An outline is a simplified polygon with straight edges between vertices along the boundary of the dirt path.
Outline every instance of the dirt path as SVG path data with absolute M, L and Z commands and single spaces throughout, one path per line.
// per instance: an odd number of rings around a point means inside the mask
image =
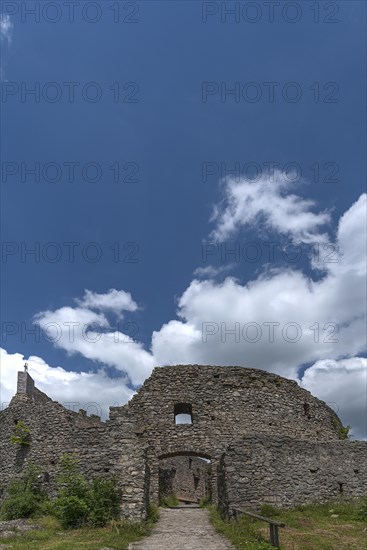
M 160 518 L 153 530 L 151 536 L 139 542 L 130 545 L 128 550 L 234 550 L 234 547 L 224 538 L 216 532 L 210 522 L 207 510 L 199 508 L 188 508 L 166 509 L 160 509 Z

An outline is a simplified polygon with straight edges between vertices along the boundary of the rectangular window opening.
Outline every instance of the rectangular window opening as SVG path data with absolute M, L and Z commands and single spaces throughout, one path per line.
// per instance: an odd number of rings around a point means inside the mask
M 176 425 L 181 424 L 193 424 L 192 409 L 192 405 L 187 403 L 178 403 L 174 405 L 174 413 L 175 423 Z

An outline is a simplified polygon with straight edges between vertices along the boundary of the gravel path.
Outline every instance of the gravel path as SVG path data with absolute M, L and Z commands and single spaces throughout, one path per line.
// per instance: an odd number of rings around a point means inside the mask
M 234 550 L 234 547 L 228 541 L 215 531 L 209 520 L 208 512 L 204 509 L 186 507 L 188 508 L 166 509 L 160 509 L 160 517 L 150 536 L 139 542 L 133 543 L 129 546 L 129 550 Z

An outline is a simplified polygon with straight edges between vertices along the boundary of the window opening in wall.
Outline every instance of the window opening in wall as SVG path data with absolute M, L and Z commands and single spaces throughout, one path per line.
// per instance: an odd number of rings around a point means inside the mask
M 193 468 L 192 467 L 192 460 L 193 459 L 189 458 L 189 469 Z
M 178 403 L 174 405 L 174 412 L 175 424 L 193 424 L 192 409 L 192 405 L 187 403 Z
M 308 417 L 309 420 L 311 418 L 310 413 L 310 404 L 306 402 L 305 402 L 303 406 L 304 410 L 304 414 Z
M 338 481 L 339 488 L 339 492 L 340 494 L 343 493 L 343 483 L 339 482 Z
M 200 477 L 194 475 L 193 478 L 194 476 L 194 488 L 196 492 L 197 489 L 199 484 L 200 478 Z

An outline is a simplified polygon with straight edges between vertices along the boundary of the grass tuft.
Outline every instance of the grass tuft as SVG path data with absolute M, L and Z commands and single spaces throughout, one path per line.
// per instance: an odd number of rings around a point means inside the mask
M 175 494 L 171 494 L 162 498 L 160 504 L 162 507 L 166 507 L 171 508 L 178 506 L 179 502 L 179 501 L 176 495 Z

